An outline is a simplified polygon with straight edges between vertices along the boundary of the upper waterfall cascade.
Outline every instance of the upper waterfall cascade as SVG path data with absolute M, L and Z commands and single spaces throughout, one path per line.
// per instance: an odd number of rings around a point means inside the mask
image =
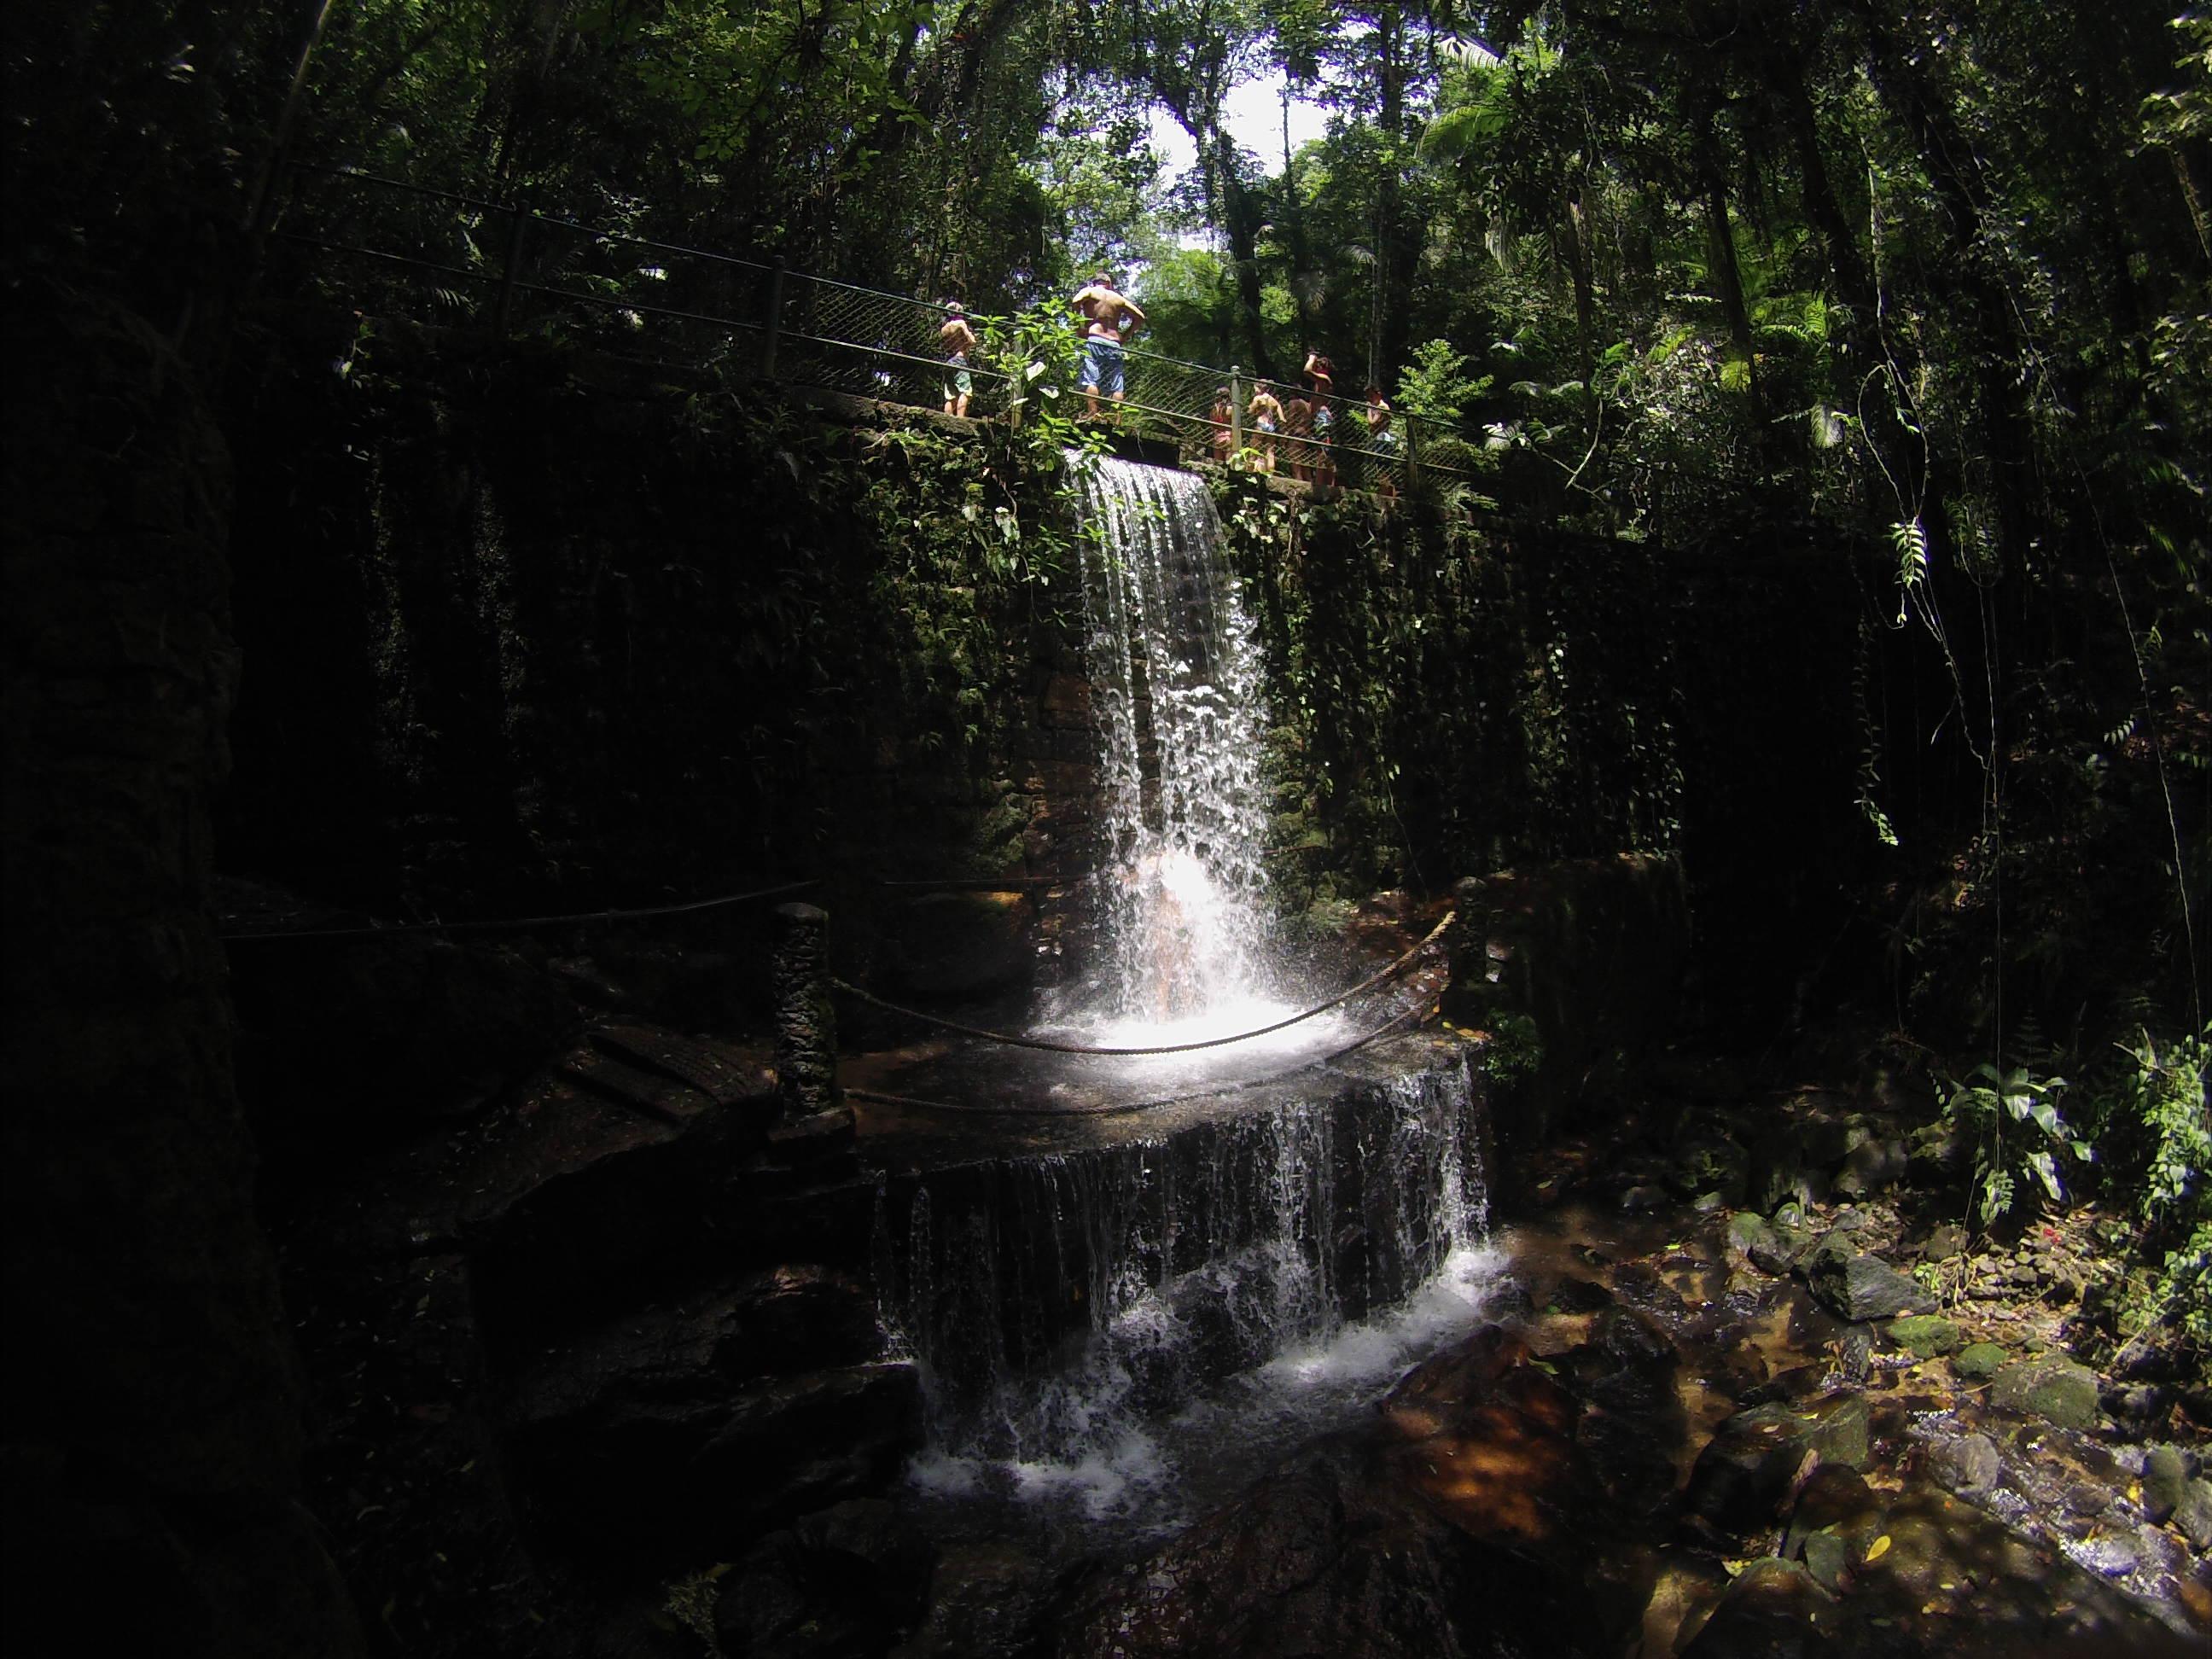
M 1109 458 L 1069 459 L 1084 473 L 1084 533 L 1079 538 L 1089 667 L 1097 726 L 1104 836 L 1099 894 L 1100 963 L 1078 994 L 1089 1017 L 1139 1029 L 1208 1034 L 1251 1023 L 1254 1012 L 1272 1007 L 1260 763 L 1267 721 L 1255 647 L 1235 580 L 1221 561 L 1218 525 L 1206 486 L 1192 474 Z

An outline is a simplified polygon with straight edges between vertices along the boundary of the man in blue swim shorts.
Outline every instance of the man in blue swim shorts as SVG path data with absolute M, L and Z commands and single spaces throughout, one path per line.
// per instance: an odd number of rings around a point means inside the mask
M 1073 307 L 1087 319 L 1080 381 L 1086 397 L 1088 417 L 1097 419 L 1101 391 L 1118 404 L 1124 398 L 1124 367 L 1123 335 L 1146 325 L 1143 311 L 1115 288 L 1109 273 L 1100 272 L 1073 299 Z

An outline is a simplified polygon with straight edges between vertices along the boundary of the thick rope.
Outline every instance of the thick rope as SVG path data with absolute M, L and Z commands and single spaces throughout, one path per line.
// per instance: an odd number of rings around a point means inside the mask
M 526 932 L 541 928 L 690 914 L 804 891 L 818 884 L 818 878 L 805 878 L 749 892 L 659 906 L 511 919 L 425 922 L 290 931 L 240 931 L 218 933 L 216 939 L 224 943 L 308 939 L 393 938 L 413 935 L 495 932 Z
M 856 1088 L 843 1091 L 848 1098 L 910 1110 L 952 1115 L 1017 1116 L 1043 1118 L 1085 1118 L 1133 1115 L 1194 1098 L 1188 1091 L 1136 1101 L 1048 1107 L 1030 1104 L 939 1101 Z M 1348 1043 L 1322 1056 L 1255 1077 L 1238 1079 L 1225 1086 L 1234 1091 L 1261 1087 L 1365 1048 L 1413 1017 L 1420 1015 L 1430 997 L 1425 994 Z
M 1319 1016 L 1393 976 L 1437 939 L 1455 920 L 1455 912 L 1448 912 L 1426 937 L 1374 975 L 1324 1002 L 1280 1020 L 1235 1035 L 1178 1044 L 1141 1047 L 1086 1046 L 991 1030 L 969 1025 L 890 1002 L 832 975 L 831 986 L 881 1009 L 969 1037 L 1007 1046 L 1071 1054 L 1098 1056 L 1141 1056 L 1193 1052 L 1232 1044 L 1280 1030 Z

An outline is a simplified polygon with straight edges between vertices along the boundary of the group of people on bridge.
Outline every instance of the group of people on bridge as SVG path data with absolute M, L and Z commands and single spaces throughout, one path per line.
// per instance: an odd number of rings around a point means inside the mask
M 1339 451 L 1357 451 L 1393 459 L 1399 444 L 1389 404 L 1379 386 L 1370 384 L 1355 413 L 1342 409 L 1334 390 L 1334 370 L 1329 358 L 1315 349 L 1307 350 L 1299 386 L 1280 387 L 1288 398 L 1279 398 L 1273 382 L 1258 381 L 1243 412 L 1245 447 L 1237 449 L 1231 388 L 1218 386 L 1209 415 L 1212 455 L 1220 465 L 1246 465 L 1269 475 L 1285 464 L 1293 477 L 1313 483 L 1334 484 Z M 1116 288 L 1109 272 L 1099 271 L 1070 301 L 1084 321 L 1079 380 L 1090 420 L 1098 420 L 1102 397 L 1117 407 L 1126 400 L 1126 337 L 1146 325 L 1143 309 Z M 938 340 L 945 356 L 944 413 L 968 416 L 975 388 L 970 358 L 978 339 L 960 301 L 947 301 Z M 1379 472 L 1377 487 L 1387 495 L 1391 488 L 1387 468 Z M 1350 441 L 1350 419 L 1359 422 L 1359 442 Z

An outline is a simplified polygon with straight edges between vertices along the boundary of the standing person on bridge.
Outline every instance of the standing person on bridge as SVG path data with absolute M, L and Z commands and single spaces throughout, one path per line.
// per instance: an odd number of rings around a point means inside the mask
M 1125 387 L 1123 340 L 1125 333 L 1144 326 L 1147 319 L 1138 307 L 1114 287 L 1110 273 L 1101 271 L 1073 300 L 1073 307 L 1086 319 L 1081 386 L 1086 396 L 1088 416 L 1094 420 L 1099 416 L 1098 399 L 1102 389 L 1117 405 L 1123 401 Z
M 1283 407 L 1266 381 L 1261 381 L 1248 404 L 1247 416 L 1256 435 L 1254 441 L 1260 456 L 1258 470 L 1271 475 L 1276 471 L 1276 434 L 1281 430 L 1285 417 Z
M 965 317 L 963 305 L 957 301 L 946 301 L 947 319 L 938 332 L 940 347 L 946 353 L 944 413 L 964 417 L 968 415 L 973 388 L 972 375 L 969 367 L 969 354 L 975 349 L 977 339 Z

